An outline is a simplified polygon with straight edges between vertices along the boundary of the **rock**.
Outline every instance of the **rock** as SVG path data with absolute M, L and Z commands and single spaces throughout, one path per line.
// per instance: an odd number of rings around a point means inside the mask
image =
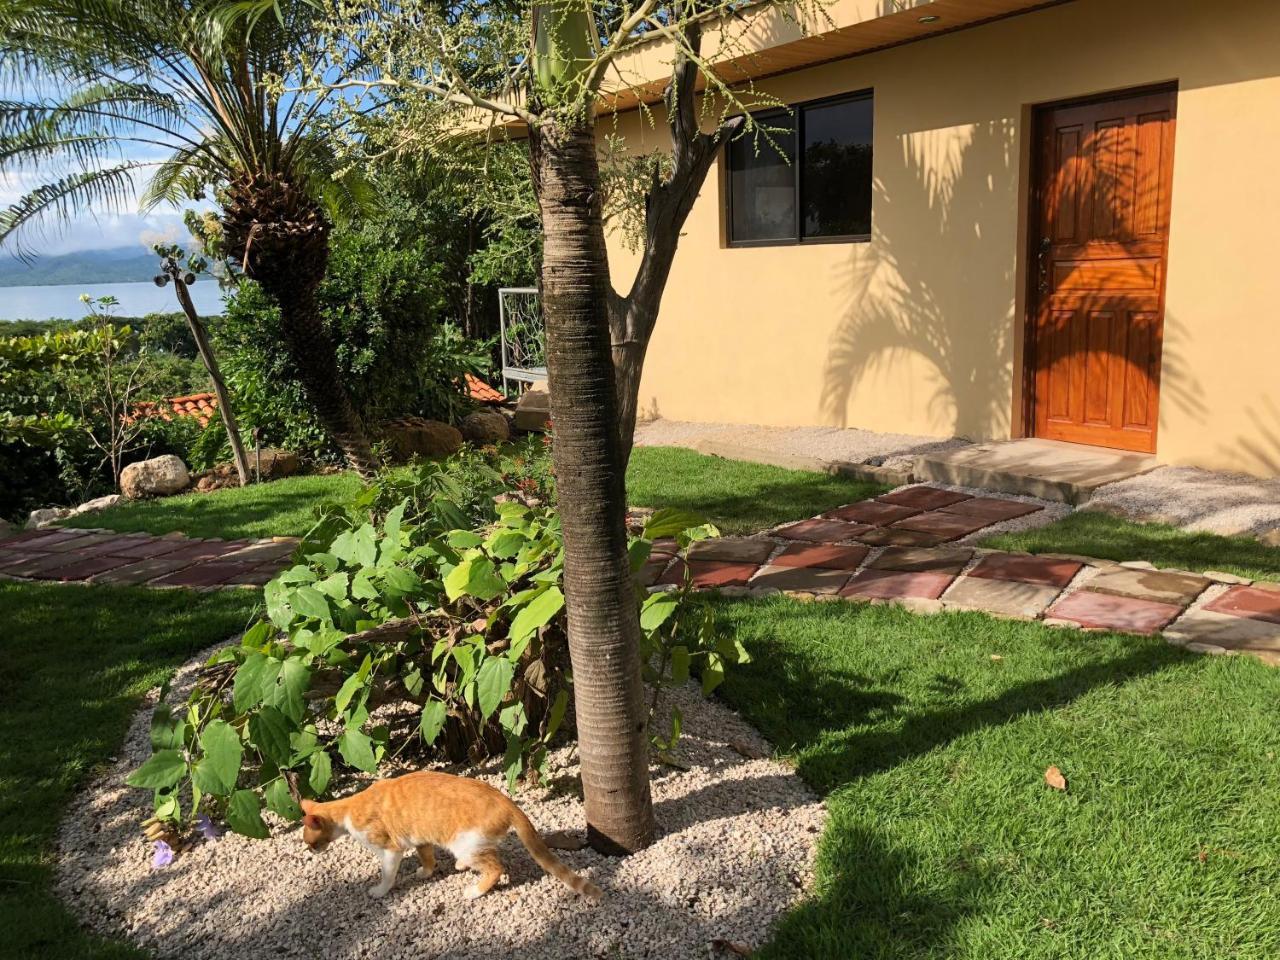
M 205 493 L 211 492 L 220 488 L 220 483 L 218 478 L 211 474 L 206 474 L 197 480 L 195 487 L 198 492 Z
M 186 488 L 190 483 L 190 476 L 186 466 L 181 459 L 171 453 L 158 457 L 133 463 L 125 467 L 120 476 L 120 490 L 126 498 L 133 500 L 156 496 L 167 496 Z
M 123 497 L 118 494 L 109 494 L 83 503 L 72 509 L 71 515 L 79 515 L 102 510 L 112 507 L 122 501 Z
M 293 475 L 299 471 L 301 466 L 300 457 L 296 452 L 281 448 L 264 448 L 260 451 L 251 451 L 247 453 L 251 473 L 260 469 L 262 480 L 274 480 Z
M 532 387 L 519 398 L 514 415 L 514 426 L 517 430 L 545 432 L 550 424 L 550 395 L 543 389 Z
M 510 429 L 506 417 L 496 410 L 483 408 L 470 413 L 460 422 L 460 432 L 465 439 L 475 444 L 493 444 L 505 442 L 510 436 Z
M 405 417 L 384 422 L 380 426 L 380 431 L 399 459 L 408 459 L 416 455 L 431 458 L 445 457 L 457 452 L 463 444 L 462 434 L 455 428 L 443 422 L 414 417 Z
M 32 510 L 25 524 L 25 529 L 29 530 L 38 529 L 44 529 L 70 516 L 72 512 L 70 508 L 55 507 Z
M 1276 527 L 1258 534 L 1257 539 L 1265 545 L 1269 546 L 1280 547 L 1280 527 Z
M 4 540 L 16 534 L 17 529 L 13 524 L 6 520 L 0 518 L 0 541 Z

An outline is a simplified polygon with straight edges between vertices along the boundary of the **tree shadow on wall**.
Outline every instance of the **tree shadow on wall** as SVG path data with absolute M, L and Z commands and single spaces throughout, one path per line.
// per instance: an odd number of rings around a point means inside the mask
M 851 253 L 847 268 L 836 273 L 834 286 L 849 303 L 831 338 L 823 376 L 821 404 L 825 421 L 849 426 L 852 400 L 860 386 L 918 359 L 932 372 L 896 400 L 906 408 L 922 412 L 932 431 L 980 439 L 1008 436 L 1014 427 L 1015 380 L 1023 375 L 1015 346 L 1022 319 L 1013 294 L 1023 280 L 1017 266 L 1026 256 L 1011 224 L 1026 184 L 1019 170 L 1017 125 L 1012 118 L 972 123 L 961 130 L 945 125 L 899 136 L 892 151 L 883 151 L 875 160 L 873 238 L 869 246 Z M 1195 417 L 1201 408 L 1197 380 L 1170 344 L 1180 342 L 1176 319 L 1166 314 L 1160 403 L 1171 403 Z M 1099 184 L 1100 192 L 1114 196 L 1122 193 Z

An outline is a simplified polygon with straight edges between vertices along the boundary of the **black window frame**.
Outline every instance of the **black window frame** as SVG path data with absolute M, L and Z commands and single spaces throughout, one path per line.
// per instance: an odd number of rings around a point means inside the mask
M 805 238 L 802 231 L 804 203 L 802 180 L 804 131 L 805 113 L 810 108 L 837 105 L 842 103 L 866 100 L 872 102 L 872 130 L 874 138 L 875 121 L 874 88 L 867 89 L 791 104 L 786 108 L 771 108 L 751 115 L 756 122 L 766 126 L 771 118 L 791 115 L 795 120 L 793 130 L 795 155 L 791 159 L 795 196 L 793 237 L 736 241 L 733 237 L 733 169 L 730 155 L 731 143 L 725 143 L 723 158 L 725 173 L 725 227 L 726 247 L 733 248 L 809 245 L 840 243 L 863 243 L 871 241 L 872 233 L 825 236 Z M 870 214 L 874 223 L 874 195 Z M 767 143 L 763 149 L 774 149 Z M 874 170 L 874 150 L 871 162 Z

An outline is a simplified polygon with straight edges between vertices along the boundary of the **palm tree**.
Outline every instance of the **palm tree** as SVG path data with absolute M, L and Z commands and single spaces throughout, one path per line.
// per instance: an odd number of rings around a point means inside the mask
M 24 253 L 23 239 L 30 230 L 65 222 L 95 207 L 121 208 L 131 203 L 140 185 L 142 208 L 213 194 L 221 206 L 222 252 L 249 278 L 258 282 L 279 307 L 282 333 L 296 373 L 320 421 L 353 468 L 367 478 L 377 469 L 365 429 L 339 376 L 334 349 L 321 320 L 315 293 L 326 272 L 332 219 L 368 198 L 361 177 L 341 170 L 323 128 L 331 107 L 326 93 L 289 93 L 287 82 L 299 58 L 319 46 L 313 29 L 314 7 L 305 0 L 282 0 L 269 4 L 231 0 L 5 0 L 0 15 L 0 173 L 36 171 L 46 179 L 0 214 L 0 243 L 11 240 Z

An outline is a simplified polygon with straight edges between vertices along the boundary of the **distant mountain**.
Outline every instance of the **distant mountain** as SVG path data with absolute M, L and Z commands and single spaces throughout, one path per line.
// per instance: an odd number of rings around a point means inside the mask
M 109 283 L 151 280 L 157 273 L 159 262 L 158 257 L 135 246 L 101 250 L 89 250 L 54 256 L 41 256 L 31 263 L 25 263 L 9 255 L 0 255 L 0 287 Z

